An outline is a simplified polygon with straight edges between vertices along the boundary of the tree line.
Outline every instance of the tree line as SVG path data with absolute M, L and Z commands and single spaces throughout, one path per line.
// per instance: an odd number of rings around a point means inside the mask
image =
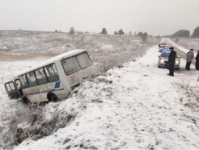
M 136 36 L 141 37 L 143 41 L 146 41 L 148 36 L 147 32 L 138 32 L 138 33 L 137 35 L 135 31 L 134 36 Z M 119 30 L 114 32 L 113 34 L 116 35 L 132 35 L 132 34 L 131 30 L 128 34 L 123 31 L 123 29 L 121 29 Z M 74 35 L 76 33 L 82 33 L 84 32 L 79 32 L 75 31 L 74 27 L 72 27 L 70 28 L 68 33 L 71 35 Z M 108 34 L 108 32 L 106 28 L 102 28 L 102 32 L 101 30 L 100 34 Z M 60 31 L 56 30 L 54 31 L 57 32 L 61 32 L 61 29 Z M 86 32 L 84 33 L 88 33 L 90 32 Z
M 164 37 L 178 38 L 182 37 L 187 38 L 191 37 L 194 38 L 199 38 L 199 26 L 195 28 L 192 34 L 193 35 L 191 35 L 189 30 L 180 30 L 171 35 L 163 36 Z

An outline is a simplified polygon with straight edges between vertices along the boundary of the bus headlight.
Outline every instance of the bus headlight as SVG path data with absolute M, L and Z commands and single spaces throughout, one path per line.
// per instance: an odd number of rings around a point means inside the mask
M 175 64 L 179 64 L 179 60 L 177 60 L 176 59 Z
M 160 60 L 161 63 L 165 63 L 164 62 L 163 58 L 162 60 Z

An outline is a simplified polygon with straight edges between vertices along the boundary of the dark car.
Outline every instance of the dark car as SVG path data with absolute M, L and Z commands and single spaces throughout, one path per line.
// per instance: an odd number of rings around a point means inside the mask
M 168 58 L 170 54 L 170 50 L 168 49 L 163 49 L 163 50 L 160 56 L 157 57 L 159 57 L 158 62 L 158 68 L 169 68 L 169 65 Z M 177 53 L 176 55 L 175 63 L 174 67 L 175 69 L 179 69 L 180 67 L 180 58 L 182 57 L 178 57 Z

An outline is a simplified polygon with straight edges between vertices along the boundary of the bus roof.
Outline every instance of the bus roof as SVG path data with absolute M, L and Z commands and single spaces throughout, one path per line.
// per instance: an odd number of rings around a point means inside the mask
M 14 76 L 13 78 L 16 79 L 18 78 L 18 76 L 29 72 L 33 70 L 35 70 L 44 66 L 46 66 L 53 63 L 54 62 L 58 60 L 64 59 L 78 54 L 87 51 L 84 49 L 75 49 L 77 50 L 72 50 L 56 56 L 46 60 L 38 65 L 30 66 L 32 67 L 24 70 L 20 73 Z

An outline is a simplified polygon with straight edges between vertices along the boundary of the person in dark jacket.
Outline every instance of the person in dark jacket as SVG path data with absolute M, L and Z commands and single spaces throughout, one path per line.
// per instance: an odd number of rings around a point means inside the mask
M 173 47 L 171 47 L 169 48 L 171 52 L 169 56 L 169 61 L 168 59 L 169 63 L 169 74 L 166 75 L 174 76 L 174 69 L 176 54 L 176 52 L 175 52 Z
M 199 70 L 199 49 L 196 57 L 196 70 Z

